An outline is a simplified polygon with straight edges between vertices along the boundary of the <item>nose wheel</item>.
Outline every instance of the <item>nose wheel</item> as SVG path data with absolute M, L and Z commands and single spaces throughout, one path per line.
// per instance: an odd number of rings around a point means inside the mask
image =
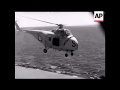
M 46 53 L 47 53 L 47 49 L 44 49 L 43 52 Z

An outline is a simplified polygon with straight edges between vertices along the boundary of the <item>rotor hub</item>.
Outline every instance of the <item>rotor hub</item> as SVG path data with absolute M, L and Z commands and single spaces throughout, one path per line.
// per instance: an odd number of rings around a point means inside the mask
M 60 28 L 63 28 L 64 25 L 62 24 L 58 24 L 59 29 Z

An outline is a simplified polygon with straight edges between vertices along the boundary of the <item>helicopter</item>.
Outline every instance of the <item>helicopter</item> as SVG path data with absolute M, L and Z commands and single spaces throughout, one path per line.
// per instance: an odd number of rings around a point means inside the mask
M 50 31 L 46 30 L 31 30 L 27 29 L 23 30 L 24 29 L 20 28 L 16 20 L 15 23 L 15 24 L 17 31 L 22 32 L 20 31 L 28 33 L 34 36 L 37 40 L 43 44 L 45 48 L 43 50 L 44 53 L 47 53 L 48 49 L 51 49 L 49 48 L 60 51 L 65 51 L 66 53 L 65 52 L 65 57 L 69 57 L 68 56 L 69 51 L 70 52 L 72 57 L 74 54 L 73 52 L 77 50 L 78 48 L 78 41 L 73 35 L 70 30 L 66 29 L 62 30 L 64 29 L 61 30 L 60 28 L 63 28 L 64 25 L 62 24 L 57 24 L 41 20 L 28 17 L 22 16 L 22 17 L 31 19 L 47 23 L 57 25 L 58 27 L 58 29 L 48 30 Z

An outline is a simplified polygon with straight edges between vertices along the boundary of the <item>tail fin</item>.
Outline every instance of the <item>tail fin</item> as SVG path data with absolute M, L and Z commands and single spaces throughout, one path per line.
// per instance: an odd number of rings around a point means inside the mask
M 17 30 L 20 31 L 21 31 L 21 30 L 18 24 L 17 25 L 17 21 L 15 21 L 15 25 Z
M 17 21 L 15 21 L 15 24 L 16 28 L 18 31 L 17 35 L 19 35 L 21 30 L 18 24 L 17 25 Z

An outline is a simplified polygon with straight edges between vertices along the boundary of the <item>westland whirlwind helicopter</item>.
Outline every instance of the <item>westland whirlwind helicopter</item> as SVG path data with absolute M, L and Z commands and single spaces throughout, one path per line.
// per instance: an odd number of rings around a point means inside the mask
M 78 42 L 77 40 L 70 31 L 71 30 L 65 29 L 62 27 L 65 25 L 61 24 L 57 24 L 45 21 L 32 18 L 23 16 L 20 17 L 28 18 L 30 19 L 39 21 L 51 24 L 57 25 L 58 27 L 57 29 L 49 30 L 50 31 L 44 30 L 31 30 L 27 29 L 25 30 L 21 29 L 17 23 L 17 21 L 15 21 L 15 24 L 17 31 L 20 31 L 28 33 L 34 36 L 37 40 L 43 44 L 45 48 L 43 50 L 44 53 L 47 53 L 48 49 L 51 48 L 59 51 L 63 51 L 67 52 L 65 54 L 66 58 L 68 56 L 68 52 L 70 52 L 72 57 L 74 55 L 73 52 L 77 50 L 78 48 Z

